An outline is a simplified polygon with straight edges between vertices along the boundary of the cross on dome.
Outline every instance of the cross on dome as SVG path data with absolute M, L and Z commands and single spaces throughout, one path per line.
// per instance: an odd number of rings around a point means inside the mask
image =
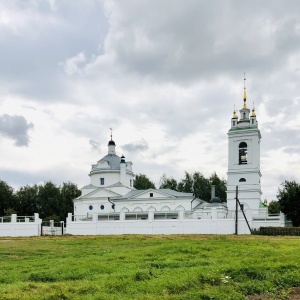
M 246 77 L 245 74 L 246 74 L 244 71 L 244 97 L 243 101 L 244 101 L 243 109 L 246 109 L 247 108 L 246 101 L 247 97 L 246 94 L 246 84 L 245 86 L 246 81 Z

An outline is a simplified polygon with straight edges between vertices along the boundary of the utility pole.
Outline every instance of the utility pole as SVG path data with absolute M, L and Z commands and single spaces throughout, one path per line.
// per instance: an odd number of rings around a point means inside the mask
M 239 234 L 238 233 L 238 186 L 236 186 L 236 195 L 235 200 L 236 198 L 236 203 L 235 218 L 235 235 Z
M 238 198 L 238 186 L 236 186 L 236 203 L 235 220 L 235 235 L 239 234 L 238 233 L 238 206 L 240 206 L 241 211 L 243 215 L 249 230 L 252 235 L 252 231 L 246 216 L 242 205 L 241 204 Z

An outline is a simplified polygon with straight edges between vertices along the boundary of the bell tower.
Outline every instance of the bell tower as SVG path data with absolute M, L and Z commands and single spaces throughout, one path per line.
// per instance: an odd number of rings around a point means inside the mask
M 250 116 L 250 110 L 247 106 L 247 99 L 245 81 L 244 77 L 244 89 L 243 106 L 240 110 L 240 118 L 236 115 L 236 111 L 234 108 L 233 116 L 231 120 L 231 127 L 228 133 L 228 161 L 227 184 L 227 205 L 229 210 L 235 210 L 235 194 L 236 186 L 239 186 L 239 199 L 245 210 L 248 209 L 254 210 L 259 209 L 259 205 L 261 201 L 261 185 L 260 180 L 261 176 L 260 167 L 260 146 L 261 136 L 257 121 L 254 106 Z

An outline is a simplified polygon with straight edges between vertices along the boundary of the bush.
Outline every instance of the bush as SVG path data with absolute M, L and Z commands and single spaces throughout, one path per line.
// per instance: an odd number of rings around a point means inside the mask
M 253 234 L 263 235 L 274 236 L 279 235 L 284 236 L 300 236 L 300 227 L 259 227 L 261 228 L 257 231 L 253 231 Z

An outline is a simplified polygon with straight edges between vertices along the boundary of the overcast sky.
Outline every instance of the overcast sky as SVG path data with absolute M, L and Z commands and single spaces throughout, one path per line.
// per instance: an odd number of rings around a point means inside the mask
M 261 165 L 263 198 L 274 199 L 281 182 L 285 180 L 300 180 L 300 92 L 300 1 L 260 0 L 243 1 L 233 0 L 134 0 L 104 1 L 88 0 L 39 0 L 0 1 L 0 178 L 15 188 L 50 180 L 57 184 L 70 181 L 82 186 L 89 183 L 90 166 L 107 154 L 107 144 L 112 126 L 118 154 L 133 162 L 133 172 L 146 174 L 158 185 L 160 177 L 165 173 L 180 181 L 185 172 L 201 171 L 207 177 L 215 170 L 220 177 L 226 178 L 228 151 L 227 135 L 234 107 L 241 110 L 243 103 L 243 77 L 245 71 L 249 107 L 255 106 L 262 137 L 261 152 Z

